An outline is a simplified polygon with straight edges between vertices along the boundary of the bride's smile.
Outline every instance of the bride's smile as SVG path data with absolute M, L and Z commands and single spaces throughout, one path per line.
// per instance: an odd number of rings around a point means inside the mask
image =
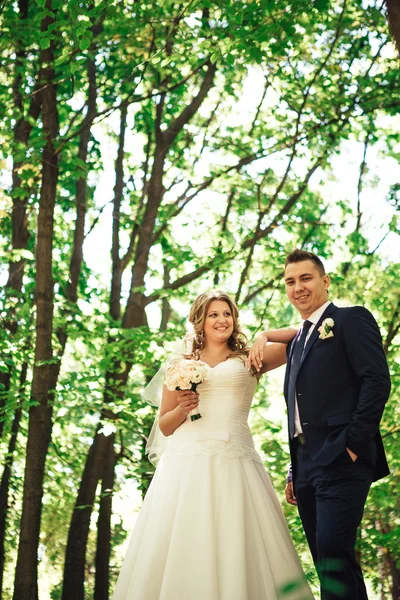
M 234 327 L 234 320 L 229 306 L 227 302 L 220 300 L 215 300 L 210 303 L 204 324 L 204 335 L 208 342 L 216 341 L 217 342 L 226 342 L 232 334 Z

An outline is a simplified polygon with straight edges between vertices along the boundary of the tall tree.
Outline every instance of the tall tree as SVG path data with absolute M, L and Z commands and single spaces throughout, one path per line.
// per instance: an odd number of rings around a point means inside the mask
M 45 465 L 52 427 L 52 408 L 49 402 L 49 374 L 51 362 L 53 358 L 52 333 L 53 303 L 53 285 L 52 262 L 54 210 L 57 189 L 58 171 L 58 155 L 55 145 L 58 134 L 58 117 L 55 75 L 53 64 L 54 56 L 54 46 L 51 37 L 48 46 L 40 52 L 40 72 L 39 76 L 44 139 L 42 167 L 42 179 L 38 219 L 36 255 L 36 330 L 35 361 L 32 384 L 32 403 L 29 413 L 29 426 L 26 459 L 22 519 L 15 579 L 14 600 L 38 600 L 37 555 L 39 539 Z M 54 8 L 51 0 L 47 0 L 45 6 L 48 12 L 41 22 L 41 32 L 46 35 L 54 22 Z
M 13 201 L 11 222 L 12 228 L 11 241 L 12 255 L 9 265 L 8 278 L 5 289 L 5 296 L 17 297 L 21 294 L 25 264 L 24 253 L 28 252 L 29 233 L 28 228 L 27 205 L 29 196 L 32 191 L 23 179 L 22 172 L 30 135 L 34 124 L 39 116 L 40 106 L 40 97 L 34 94 L 31 100 L 26 115 L 24 106 L 23 89 L 25 82 L 24 65 L 27 59 L 27 53 L 24 36 L 24 29 L 29 13 L 29 0 L 19 0 L 18 5 L 18 13 L 16 17 L 15 56 L 15 67 L 13 85 L 13 95 L 14 105 L 18 115 L 15 124 L 13 135 L 12 197 Z M 2 596 L 5 559 L 5 542 L 9 496 L 9 488 L 16 444 L 22 413 L 21 401 L 15 411 L 11 428 L 8 450 L 0 485 L 0 597 Z M 14 365 L 11 361 L 6 369 L 0 371 L 0 438 L 2 437 L 7 414 Z M 3 325 L 8 336 L 13 338 L 18 328 L 18 318 L 15 308 L 10 310 Z M 25 361 L 21 368 L 20 379 L 21 387 L 25 384 L 28 366 Z

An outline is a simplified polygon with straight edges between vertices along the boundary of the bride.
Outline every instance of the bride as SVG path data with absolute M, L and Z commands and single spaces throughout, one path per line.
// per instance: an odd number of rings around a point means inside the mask
M 170 391 L 163 385 L 159 421 L 158 441 L 150 442 L 150 452 L 161 453 L 160 436 L 166 443 L 132 535 L 112 600 L 308 600 L 313 598 L 306 581 L 276 495 L 259 455 L 255 450 L 247 420 L 258 378 L 262 373 L 286 363 L 285 344 L 270 344 L 265 347 L 261 367 L 256 375 L 248 369 L 246 362 L 248 351 L 239 327 L 237 309 L 232 299 L 222 291 L 198 295 L 190 311 L 189 321 L 193 324 L 195 335 L 185 358 L 204 361 L 208 374 L 207 380 L 199 385 L 198 393 L 191 391 Z M 288 342 L 295 332 L 283 332 L 276 338 Z M 199 408 L 202 418 L 191 420 L 188 413 Z

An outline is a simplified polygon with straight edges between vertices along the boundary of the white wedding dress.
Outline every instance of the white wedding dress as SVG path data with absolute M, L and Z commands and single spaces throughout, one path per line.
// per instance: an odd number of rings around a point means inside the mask
M 199 408 L 202 418 L 195 421 L 188 419 L 170 436 L 146 496 L 129 544 L 112 600 L 306 600 L 314 598 L 307 585 L 278 500 L 261 460 L 255 449 L 247 421 L 257 381 L 240 358 L 232 358 L 210 369 L 208 381 L 199 386 L 200 399 Z M 290 592 L 283 593 L 284 587 L 292 588 Z

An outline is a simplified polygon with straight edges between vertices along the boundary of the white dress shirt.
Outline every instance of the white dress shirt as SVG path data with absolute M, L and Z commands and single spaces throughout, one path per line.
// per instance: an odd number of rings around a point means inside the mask
M 312 323 L 312 324 L 309 330 L 305 341 L 304 346 L 305 347 L 311 334 L 322 315 L 331 302 L 327 301 L 306 319 Z M 297 396 L 295 397 L 294 418 L 294 437 L 298 436 L 298 434 L 302 433 L 302 430 L 299 413 L 297 401 Z M 305 320 L 302 320 L 302 327 L 303 325 Z

